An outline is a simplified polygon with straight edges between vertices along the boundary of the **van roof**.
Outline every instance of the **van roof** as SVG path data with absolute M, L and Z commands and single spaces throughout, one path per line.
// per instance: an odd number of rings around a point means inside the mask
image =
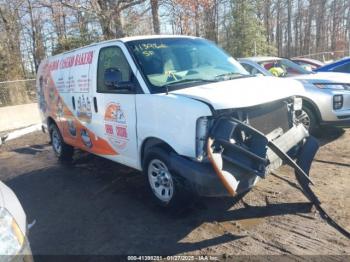
M 119 39 L 120 41 L 125 42 L 133 41 L 138 40 L 152 39 L 161 38 L 193 38 L 191 39 L 200 38 L 198 37 L 193 36 L 179 35 L 145 35 L 141 36 L 135 36 L 127 37 Z
M 95 46 L 101 44 L 112 42 L 121 42 L 125 43 L 131 41 L 144 40 L 148 39 L 167 38 L 189 38 L 193 39 L 198 38 L 200 37 L 181 35 L 142 35 L 138 36 L 124 37 L 123 38 L 107 40 L 99 42 L 92 43 L 92 44 L 74 49 L 52 56 L 50 57 L 55 57 L 55 56 L 68 54 L 76 51 L 82 49 L 89 47 Z

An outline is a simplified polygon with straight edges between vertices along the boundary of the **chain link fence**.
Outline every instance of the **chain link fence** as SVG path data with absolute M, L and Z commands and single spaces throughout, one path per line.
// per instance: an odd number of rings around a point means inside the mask
M 28 79 L 26 80 L 22 80 L 10 81 L 0 82 L 0 107 L 10 106 L 24 104 L 33 103 L 37 102 L 36 86 L 35 83 L 36 83 L 35 79 Z

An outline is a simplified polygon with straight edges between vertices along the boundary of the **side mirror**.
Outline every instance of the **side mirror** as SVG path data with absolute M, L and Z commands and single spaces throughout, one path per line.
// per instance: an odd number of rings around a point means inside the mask
M 109 68 L 105 70 L 104 75 L 104 81 L 105 85 L 108 89 L 109 90 L 133 90 L 134 88 L 133 89 L 134 86 L 132 82 L 126 82 L 122 80 L 122 75 L 121 71 L 117 68 Z

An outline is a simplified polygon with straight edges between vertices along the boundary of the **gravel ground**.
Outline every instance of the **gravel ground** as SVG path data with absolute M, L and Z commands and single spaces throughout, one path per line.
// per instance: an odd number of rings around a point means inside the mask
M 58 165 L 45 134 L 37 132 L 9 142 L 0 148 L 0 178 L 15 191 L 27 214 L 29 223 L 36 219 L 36 225 L 31 229 L 29 238 L 34 255 L 45 254 L 118 254 L 167 255 L 184 254 L 199 255 L 203 254 L 218 255 L 223 258 L 235 255 L 285 255 L 293 260 L 309 258 L 305 255 L 338 255 L 337 260 L 349 260 L 350 250 L 350 241 L 323 220 L 300 191 L 291 169 L 287 167 L 282 168 L 262 181 L 240 200 L 230 198 L 200 199 L 192 206 L 183 212 L 175 214 L 165 213 L 153 204 L 147 192 L 142 175 L 133 170 L 93 155 L 77 152 L 73 164 L 68 166 Z M 350 129 L 324 128 L 319 136 L 322 146 L 312 166 L 311 175 L 316 185 L 314 189 L 328 212 L 337 222 L 350 231 L 350 159 Z

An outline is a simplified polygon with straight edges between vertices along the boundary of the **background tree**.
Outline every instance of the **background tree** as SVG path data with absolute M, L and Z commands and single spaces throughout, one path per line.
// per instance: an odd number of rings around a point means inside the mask
M 339 58 L 350 54 L 350 0 L 344 0 L 194 0 L 190 1 L 186 0 L 0 0 L 0 80 L 17 79 L 34 76 L 40 62 L 47 56 L 99 41 L 127 36 L 146 34 L 179 34 L 201 36 L 216 42 L 236 57 L 256 55 L 276 55 L 287 57 L 305 55 L 323 60 Z
M 152 15 L 153 27 L 153 32 L 156 34 L 160 34 L 160 30 L 159 13 L 158 15 L 159 7 L 159 1 L 157 0 L 150 0 L 151 4 Z
M 4 3 L 0 5 L 0 11 L 1 49 L 0 48 L 3 66 L 0 71 L 4 80 L 22 78 L 25 76 L 25 69 L 22 57 L 21 48 L 21 31 L 20 16 L 19 9 L 21 5 L 21 1 L 12 1 L 8 3 Z
M 261 22 L 256 15 L 254 1 L 244 0 L 236 0 L 231 2 L 231 10 L 232 14 L 231 19 L 232 19 L 231 24 L 229 30 L 229 38 L 226 47 L 235 57 L 242 57 L 259 55 L 266 54 L 270 49 L 267 39 L 266 35 L 265 30 Z

